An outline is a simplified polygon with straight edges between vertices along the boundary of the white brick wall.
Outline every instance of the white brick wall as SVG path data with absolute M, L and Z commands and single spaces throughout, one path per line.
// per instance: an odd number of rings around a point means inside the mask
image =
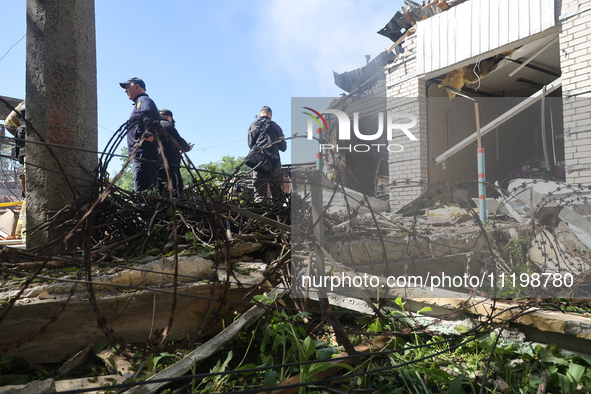
M 393 135 L 392 144 L 401 144 L 404 148 L 403 152 L 389 153 L 389 168 L 390 184 L 395 185 L 390 192 L 390 207 L 394 211 L 412 201 L 426 190 L 426 186 L 417 186 L 420 181 L 427 181 L 427 147 L 425 110 L 426 106 L 424 84 L 420 82 L 416 75 L 416 36 L 411 36 L 402 44 L 405 50 L 403 58 L 393 63 L 385 68 L 388 103 L 389 111 L 415 114 L 417 118 L 417 125 L 410 130 L 419 141 L 412 141 L 402 133 Z
M 591 126 L 591 100 L 587 98 L 591 96 L 591 9 L 584 12 L 577 12 L 590 4 L 574 0 L 557 1 L 557 5 L 561 3 L 562 7 L 559 13 L 561 22 L 560 37 L 560 49 L 563 93 L 566 97 L 563 100 L 564 115 L 563 119 L 565 132 L 565 162 L 567 169 L 567 183 L 591 183 L 591 130 L 587 131 L 570 132 L 570 131 Z M 569 166 L 576 165 L 589 165 L 589 169 L 569 171 Z

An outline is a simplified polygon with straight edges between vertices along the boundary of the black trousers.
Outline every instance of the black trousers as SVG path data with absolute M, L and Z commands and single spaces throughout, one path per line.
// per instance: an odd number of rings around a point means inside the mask
M 183 180 L 180 171 L 180 164 L 175 164 L 169 163 L 169 172 L 172 184 L 173 192 L 174 196 L 178 197 L 183 190 L 184 186 Z M 163 165 L 159 168 L 157 176 L 158 186 L 158 190 L 161 195 L 168 195 L 168 179 L 166 171 Z
M 134 188 L 135 192 L 139 192 L 147 190 L 152 190 L 156 187 L 157 177 L 157 173 L 160 163 L 156 163 L 147 161 L 140 160 L 137 158 L 133 160 L 133 172 Z M 142 157 L 141 158 L 147 159 L 149 158 Z
M 263 199 L 268 197 L 267 183 L 269 186 L 272 199 L 275 200 L 279 197 L 282 185 L 281 162 L 277 162 L 270 170 L 270 172 L 266 171 L 259 171 L 255 169 L 254 173 L 255 183 L 254 181 L 255 191 L 255 200 Z

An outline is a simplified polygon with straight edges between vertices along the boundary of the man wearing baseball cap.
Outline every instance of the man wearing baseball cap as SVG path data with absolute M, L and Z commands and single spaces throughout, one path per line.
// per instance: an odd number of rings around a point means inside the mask
M 183 190 L 184 186 L 180 171 L 180 166 L 182 154 L 191 150 L 193 145 L 185 141 L 179 134 L 175 126 L 176 123 L 172 113 L 169 109 L 164 109 L 159 111 L 160 119 L 160 123 L 167 132 L 164 136 L 163 140 L 164 156 L 168 163 L 170 179 L 172 183 L 174 196 L 178 197 Z M 164 195 L 168 189 L 168 179 L 166 170 L 163 163 L 158 171 L 158 187 L 160 194 Z
M 134 190 L 137 192 L 148 190 L 153 190 L 157 184 L 157 172 L 160 165 L 158 162 L 158 146 L 152 131 L 153 131 L 152 122 L 158 121 L 159 117 L 158 109 L 155 104 L 146 93 L 146 86 L 143 80 L 136 77 L 132 77 L 126 81 L 119 83 L 131 101 L 133 101 L 133 108 L 129 119 L 127 139 L 129 155 L 136 153 L 133 163 L 133 168 Z

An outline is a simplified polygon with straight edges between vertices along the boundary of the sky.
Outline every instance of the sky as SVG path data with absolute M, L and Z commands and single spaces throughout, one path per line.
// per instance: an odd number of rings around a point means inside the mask
M 291 126 L 291 97 L 339 97 L 343 91 L 334 84 L 333 71 L 340 73 L 366 65 L 365 55 L 375 56 L 392 45 L 391 40 L 377 33 L 402 6 L 402 0 L 265 0 L 220 0 L 216 1 L 176 0 L 159 1 L 97 0 L 95 4 L 96 24 L 99 151 L 104 149 L 111 136 L 129 117 L 132 106 L 119 83 L 133 76 L 141 77 L 146 83 L 146 92 L 155 102 L 159 109 L 167 108 L 173 112 L 177 128 L 186 141 L 196 144 L 188 156 L 195 165 L 219 161 L 223 155 L 244 156 L 248 153 L 247 130 L 262 106 L 267 105 L 273 109 L 273 118 L 288 136 L 295 132 L 304 133 L 306 124 Z M 25 95 L 25 39 L 18 42 L 26 33 L 26 0 L 0 0 L 1 28 L 0 59 L 0 95 L 21 98 Z M 291 142 L 282 157 L 282 163 L 291 163 Z M 113 165 L 119 166 L 119 160 L 112 160 Z

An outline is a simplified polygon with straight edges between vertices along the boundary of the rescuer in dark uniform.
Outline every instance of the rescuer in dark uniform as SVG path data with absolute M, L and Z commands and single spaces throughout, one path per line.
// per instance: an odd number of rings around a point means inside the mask
M 175 121 L 172 113 L 169 109 L 164 109 L 159 112 L 160 116 L 160 123 L 167 133 L 162 140 L 164 151 L 164 155 L 167 160 L 174 194 L 177 198 L 183 190 L 184 186 L 180 171 L 180 166 L 182 154 L 191 150 L 193 145 L 185 141 L 179 134 L 175 126 Z M 158 187 L 160 194 L 164 194 L 168 188 L 167 183 L 168 179 L 164 165 L 162 164 L 158 172 Z
M 137 192 L 148 190 L 153 190 L 157 184 L 157 172 L 160 165 L 158 161 L 158 145 L 152 132 L 150 126 L 153 121 L 158 121 L 159 117 L 158 110 L 155 104 L 145 92 L 146 88 L 144 81 L 136 76 L 126 81 L 119 84 L 124 89 L 129 99 L 133 101 L 133 109 L 130 116 L 127 137 L 128 149 L 130 156 L 135 151 L 136 155 L 133 161 L 133 168 L 134 190 Z M 141 139 L 144 135 L 144 139 L 141 145 L 136 146 Z
M 281 170 L 281 164 L 279 151 L 285 152 L 287 146 L 282 129 L 277 123 L 271 120 L 272 116 L 272 111 L 270 107 L 264 106 L 260 111 L 258 117 L 250 126 L 248 132 L 248 145 L 251 150 L 256 146 L 260 149 L 269 160 L 266 164 L 260 163 L 254 170 L 255 202 L 263 202 L 267 197 L 267 182 L 270 182 L 271 195 L 274 201 L 278 198 L 280 194 L 282 177 Z

